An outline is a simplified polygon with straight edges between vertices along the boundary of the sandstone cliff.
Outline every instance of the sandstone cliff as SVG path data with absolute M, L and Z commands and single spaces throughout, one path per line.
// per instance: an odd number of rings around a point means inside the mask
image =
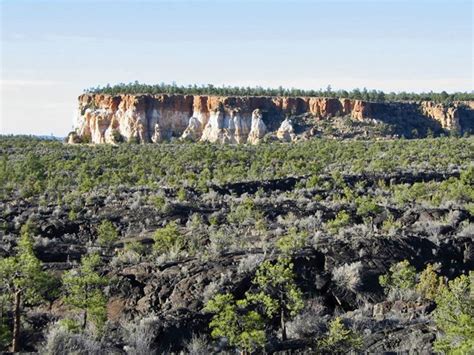
M 419 102 L 375 103 L 358 100 L 310 97 L 235 97 L 179 95 L 126 95 L 84 94 L 79 97 L 79 106 L 75 133 L 68 138 L 71 143 L 78 141 L 90 141 L 94 143 L 112 143 L 124 140 L 129 141 L 160 143 L 174 137 L 194 141 L 204 141 L 226 143 L 256 143 L 262 140 L 265 134 L 273 132 L 277 138 L 286 141 L 292 141 L 296 139 L 294 127 L 288 117 L 308 113 L 316 120 L 347 116 L 356 121 L 362 121 L 370 119 L 418 128 L 426 127 L 460 131 L 466 126 L 472 127 L 472 120 L 474 111 L 472 102 L 464 103 L 459 102 L 447 105 L 430 102 Z

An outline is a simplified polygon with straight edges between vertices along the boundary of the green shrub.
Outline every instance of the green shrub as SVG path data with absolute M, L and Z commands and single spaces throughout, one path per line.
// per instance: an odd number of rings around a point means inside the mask
M 116 229 L 113 224 L 109 221 L 104 219 L 98 228 L 98 242 L 100 246 L 108 248 L 112 248 L 114 244 L 114 243 L 118 241 L 118 233 Z
M 215 313 L 209 325 L 212 330 L 210 335 L 214 338 L 226 338 L 231 346 L 235 346 L 239 348 L 244 352 L 251 352 L 264 346 L 266 340 L 265 329 L 265 324 L 262 317 L 258 312 L 246 309 L 246 305 L 238 301 L 236 302 L 233 296 L 228 294 L 218 294 L 209 301 L 204 309 L 206 312 Z
M 155 232 L 153 238 L 154 240 L 153 251 L 160 254 L 165 253 L 172 251 L 178 251 L 182 250 L 185 246 L 185 241 L 178 228 L 178 227 L 175 221 L 169 223 L 163 228 L 159 229 Z
M 387 294 L 391 289 L 412 289 L 415 287 L 416 277 L 416 269 L 410 265 L 409 261 L 404 260 L 391 266 L 388 273 L 379 277 L 379 281 L 380 285 L 384 288 Z
M 58 323 L 59 326 L 69 332 L 75 333 L 79 333 L 81 331 L 81 327 L 79 323 L 76 320 L 67 318 L 65 319 L 61 319 Z
M 473 286 L 474 272 L 470 271 L 469 276 L 462 275 L 453 280 L 449 281 L 448 286 L 443 288 L 435 298 L 437 306 L 434 315 L 436 326 L 441 333 L 434 344 L 434 349 L 438 352 L 457 354 L 467 354 L 472 352 L 474 348 L 474 291 Z
M 68 219 L 72 222 L 76 221 L 77 219 L 77 213 L 72 209 L 71 209 L 68 214 Z
M 132 241 L 124 244 L 124 250 L 127 251 L 132 251 L 140 255 L 141 255 L 145 254 L 146 250 L 146 246 L 138 241 Z
M 165 197 L 164 197 L 160 195 L 152 195 L 154 196 L 150 196 L 148 200 L 160 213 L 166 213 L 167 211 L 167 205 Z
M 461 172 L 460 176 L 460 180 L 462 184 L 468 187 L 470 187 L 474 186 L 474 165 L 472 165 L 468 167 L 468 168 Z
M 186 189 L 182 187 L 178 190 L 177 195 L 178 201 L 182 202 L 186 201 L 187 196 Z
M 297 251 L 305 246 L 308 238 L 308 234 L 306 231 L 298 232 L 297 227 L 292 227 L 285 236 L 281 237 L 277 240 L 276 245 L 280 252 L 284 254 L 290 254 Z
M 326 336 L 322 339 L 318 341 L 318 351 L 325 353 L 345 353 L 351 350 L 359 350 L 362 346 L 362 338 L 351 330 L 346 328 L 342 322 L 341 317 L 337 317 L 331 321 L 329 327 L 329 331 Z
M 333 234 L 337 234 L 341 228 L 342 228 L 349 225 L 350 223 L 350 215 L 345 211 L 340 211 L 333 220 L 327 222 L 327 228 L 329 232 Z
M 306 188 L 310 189 L 313 188 L 317 187 L 320 182 L 320 177 L 318 175 L 314 175 L 312 176 L 306 180 Z
M 282 339 L 286 341 L 286 321 L 294 317 L 303 309 L 304 305 L 302 293 L 296 284 L 295 279 L 295 275 L 291 259 L 287 257 L 279 257 L 275 263 L 268 260 L 261 263 L 258 268 L 252 283 L 258 288 L 253 292 L 246 292 L 245 304 L 253 304 L 262 307 L 263 311 L 267 318 L 272 320 L 279 319 L 281 325 Z
M 356 199 L 357 211 L 356 213 L 361 217 L 372 216 L 376 215 L 382 211 L 381 207 L 377 205 L 373 199 L 369 197 L 360 197 Z
M 445 279 L 437 275 L 435 268 L 432 264 L 428 264 L 419 276 L 419 280 L 416 286 L 416 291 L 424 297 L 431 300 L 435 300 L 436 296 L 445 288 Z
M 261 218 L 261 214 L 255 207 L 254 201 L 250 198 L 245 198 L 240 204 L 236 206 L 232 206 L 230 211 L 227 216 L 227 222 L 234 224 L 242 224 L 247 223 L 253 220 L 257 220 Z
M 391 213 L 383 222 L 382 224 L 382 228 L 381 228 L 383 232 L 388 232 L 393 229 L 397 229 L 401 228 L 402 224 L 397 220 L 395 218 Z

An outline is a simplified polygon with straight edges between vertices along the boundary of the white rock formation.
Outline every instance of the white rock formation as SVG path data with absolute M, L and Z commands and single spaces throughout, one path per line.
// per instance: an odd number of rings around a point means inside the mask
M 250 130 L 251 117 L 242 117 L 239 110 L 233 109 L 226 109 L 220 108 L 211 113 L 208 122 L 204 129 L 200 140 L 204 141 L 224 143 L 245 143 Z
M 208 121 L 202 132 L 201 141 L 220 142 L 222 139 L 224 116 L 224 112 L 220 109 L 216 109 L 211 113 Z
M 251 129 L 251 117 L 243 117 L 239 109 L 235 109 L 231 111 L 231 120 L 233 124 L 233 130 L 232 134 L 236 143 L 244 143 L 246 142 Z
M 251 129 L 247 140 L 248 143 L 255 144 L 259 143 L 264 136 L 267 132 L 266 126 L 264 122 L 263 121 L 263 117 L 260 109 L 255 109 L 252 113 Z
M 187 140 L 195 141 L 199 140 L 202 134 L 202 125 L 199 119 L 193 116 L 189 120 L 188 126 L 187 127 L 183 133 L 180 139 Z
M 297 138 L 294 132 L 294 128 L 290 119 L 286 118 L 281 124 L 276 134 L 277 138 L 284 141 L 289 142 L 293 141 Z
M 153 135 L 152 135 L 151 139 L 153 143 L 160 143 L 164 141 L 165 139 L 163 132 L 159 123 L 156 123 L 154 129 Z

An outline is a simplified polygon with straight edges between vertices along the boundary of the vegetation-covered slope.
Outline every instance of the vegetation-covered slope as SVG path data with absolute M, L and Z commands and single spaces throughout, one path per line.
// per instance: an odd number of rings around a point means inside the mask
M 2 295 L 13 295 L 12 291 L 28 291 L 21 273 L 11 273 L 17 267 L 28 264 L 33 272 L 41 262 L 48 278 L 41 276 L 33 293 L 22 298 L 18 349 L 56 353 L 80 351 L 92 353 L 141 353 L 166 352 L 207 353 L 240 350 L 272 352 L 285 349 L 303 352 L 332 352 L 361 349 L 373 352 L 432 350 L 434 341 L 438 350 L 469 349 L 473 315 L 468 293 L 470 285 L 466 276 L 473 267 L 474 140 L 470 138 L 445 138 L 418 140 L 370 141 L 312 140 L 295 144 L 272 144 L 228 146 L 205 144 L 117 145 L 72 145 L 23 137 L 0 138 L 0 273 L 19 276 L 1 284 Z M 15 298 L 2 298 L 0 341 L 7 348 L 10 344 L 15 317 Z M 447 286 L 445 278 L 457 279 Z

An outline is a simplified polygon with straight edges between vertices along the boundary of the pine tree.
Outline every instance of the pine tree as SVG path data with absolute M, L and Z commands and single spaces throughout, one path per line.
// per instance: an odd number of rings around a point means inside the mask
M 12 341 L 11 352 L 17 352 L 20 348 L 21 320 L 22 307 L 26 306 L 31 306 L 40 303 L 43 299 L 53 280 L 43 271 L 42 263 L 35 255 L 33 251 L 33 241 L 31 235 L 31 225 L 27 224 L 21 228 L 21 236 L 17 248 L 17 255 L 0 260 L 0 289 L 3 295 L 2 300 L 12 307 L 13 319 Z
M 362 338 L 351 330 L 345 327 L 340 317 L 336 317 L 335 319 L 331 321 L 329 326 L 329 330 L 326 336 L 322 339 L 318 341 L 318 350 L 324 353 L 345 353 L 350 350 L 354 350 L 359 349 L 362 345 Z
M 118 235 L 117 231 L 114 226 L 110 221 L 106 220 L 104 220 L 100 225 L 98 228 L 98 241 L 100 246 L 107 248 L 112 248 L 114 244 L 118 239 Z
M 63 277 L 63 282 L 66 294 L 64 299 L 65 303 L 73 306 L 83 311 L 83 315 L 82 330 L 84 330 L 91 319 L 99 334 L 107 318 L 106 309 L 107 300 L 102 289 L 108 282 L 106 278 L 100 275 L 97 270 L 101 261 L 98 254 L 92 254 L 83 257 L 81 261 L 81 265 L 79 269 L 66 272 Z
M 252 282 L 257 288 L 258 292 L 247 292 L 245 301 L 249 304 L 256 304 L 261 306 L 264 312 L 269 319 L 279 318 L 281 327 L 282 340 L 286 340 L 286 321 L 294 317 L 303 309 L 304 305 L 301 291 L 297 286 L 295 280 L 295 275 L 293 271 L 293 264 L 289 257 L 280 257 L 275 264 L 267 260 L 260 265 Z
M 441 333 L 434 344 L 434 348 L 437 352 L 446 353 L 466 354 L 471 353 L 474 348 L 474 302 L 472 281 L 474 278 L 474 272 L 470 271 L 469 275 L 462 275 L 453 280 L 449 281 L 448 286 L 441 289 L 435 298 L 436 308 L 434 315 L 436 326 Z
M 226 338 L 230 346 L 235 346 L 241 349 L 243 354 L 245 354 L 257 349 L 265 344 L 266 337 L 265 334 L 265 324 L 260 314 L 253 310 L 248 310 L 246 302 L 241 300 L 236 302 L 232 294 L 218 294 L 208 302 L 204 310 L 215 314 L 212 319 L 209 325 L 212 330 L 211 335 L 215 338 Z

